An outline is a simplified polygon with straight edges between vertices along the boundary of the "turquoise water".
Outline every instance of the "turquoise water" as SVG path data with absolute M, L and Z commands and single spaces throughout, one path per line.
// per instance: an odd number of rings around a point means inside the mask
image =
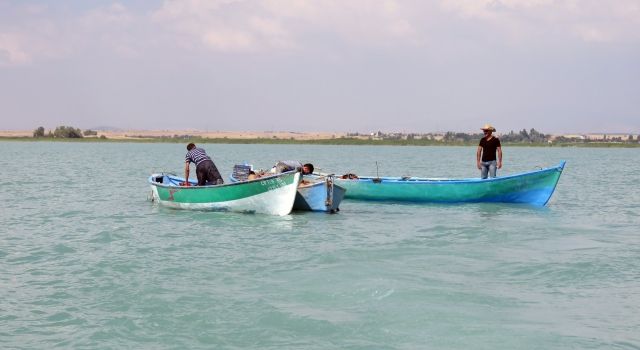
M 0 348 L 17 349 L 77 348 L 82 349 L 596 349 L 640 349 L 640 188 L 640 153 L 638 149 L 505 148 L 505 166 L 499 175 L 554 165 L 563 159 L 568 162 L 556 191 L 547 208 L 497 204 L 417 205 L 344 201 L 339 214 L 297 213 L 284 217 L 227 213 L 190 212 L 160 208 L 148 201 L 147 175 L 157 171 L 183 172 L 184 144 L 124 144 L 0 142 Z M 475 147 L 403 147 L 255 145 L 202 145 L 214 158 L 221 172 L 227 174 L 235 163 L 246 160 L 266 169 L 281 158 L 311 161 L 323 171 L 375 175 L 377 160 L 379 176 L 406 175 L 437 177 L 475 177 Z

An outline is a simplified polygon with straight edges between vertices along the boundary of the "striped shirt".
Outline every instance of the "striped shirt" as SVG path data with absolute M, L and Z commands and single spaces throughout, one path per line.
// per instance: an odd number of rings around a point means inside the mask
M 209 156 L 207 156 L 207 155 L 203 149 L 195 147 L 186 154 L 185 158 L 185 162 L 187 163 L 192 162 L 196 164 L 196 166 L 202 162 L 206 160 L 211 160 Z

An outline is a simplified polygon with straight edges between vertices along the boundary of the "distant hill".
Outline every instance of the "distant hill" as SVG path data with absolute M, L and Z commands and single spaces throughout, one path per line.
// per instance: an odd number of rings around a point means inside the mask
M 92 130 L 101 131 L 116 132 L 120 132 L 125 131 L 124 129 L 116 127 L 108 126 L 98 126 L 89 128 L 88 129 Z

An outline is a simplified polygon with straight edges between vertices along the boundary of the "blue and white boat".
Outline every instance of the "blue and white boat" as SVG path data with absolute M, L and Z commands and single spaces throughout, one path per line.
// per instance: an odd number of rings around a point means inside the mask
M 346 189 L 336 184 L 333 175 L 328 175 L 324 176 L 314 176 L 312 177 L 304 176 L 298 188 L 293 207 L 294 210 L 302 210 L 328 212 L 333 213 L 339 211 L 339 206 L 345 195 Z
M 345 195 L 346 189 L 342 186 L 336 185 L 334 175 L 314 175 L 310 176 L 301 176 L 302 179 L 298 186 L 292 210 L 324 212 L 333 213 L 339 211 L 339 206 Z M 234 170 L 230 178 L 231 182 L 254 181 L 258 180 L 248 180 L 248 175 L 251 170 L 251 165 L 243 164 L 234 166 Z

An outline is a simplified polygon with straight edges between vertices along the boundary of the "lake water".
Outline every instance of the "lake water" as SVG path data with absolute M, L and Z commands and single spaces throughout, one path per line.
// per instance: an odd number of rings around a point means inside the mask
M 503 175 L 568 162 L 548 208 L 494 204 L 436 205 L 393 204 L 344 201 L 338 214 L 297 213 L 284 217 L 244 214 L 182 211 L 160 208 L 149 201 L 148 174 L 161 170 L 182 174 L 185 144 L 0 142 L 0 348 L 7 349 L 432 349 L 640 349 L 640 149 L 538 148 L 505 147 Z M 234 163 L 248 161 L 266 169 L 281 158 L 313 162 L 323 172 L 370 174 L 384 176 L 475 177 L 475 147 L 411 147 L 211 144 L 203 145 L 226 177 Z

